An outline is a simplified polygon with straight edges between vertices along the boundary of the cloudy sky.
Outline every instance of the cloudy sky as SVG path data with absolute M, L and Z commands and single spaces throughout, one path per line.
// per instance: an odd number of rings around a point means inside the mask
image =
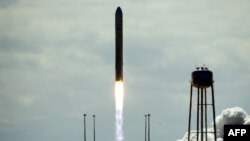
M 209 0 L 205 1 L 193 0 L 142 0 L 39 0 L 0 0 L 0 141 L 78 141 L 83 140 L 83 113 L 87 113 L 88 140 L 92 140 L 92 114 L 96 114 L 97 130 L 97 140 L 114 141 L 115 112 L 114 93 L 114 28 L 114 13 L 117 7 L 121 5 L 124 15 L 124 74 L 125 80 L 124 123 L 125 141 L 144 141 L 144 113 L 151 113 L 151 139 L 159 141 L 174 141 L 183 137 L 187 129 L 190 80 L 190 74 L 198 66 L 205 64 L 214 72 L 216 107 L 216 112 L 218 116 L 224 108 L 237 106 L 241 107 L 250 114 L 249 92 L 250 78 L 250 15 L 250 2 L 246 0 Z

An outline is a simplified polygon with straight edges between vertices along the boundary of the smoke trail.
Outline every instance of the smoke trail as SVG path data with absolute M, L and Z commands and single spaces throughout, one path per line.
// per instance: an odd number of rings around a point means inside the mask
M 116 108 L 116 116 L 115 114 L 116 122 L 116 141 L 123 141 L 124 137 L 123 136 L 123 99 L 124 95 L 123 82 L 121 81 L 117 81 L 115 84 L 115 92 Z

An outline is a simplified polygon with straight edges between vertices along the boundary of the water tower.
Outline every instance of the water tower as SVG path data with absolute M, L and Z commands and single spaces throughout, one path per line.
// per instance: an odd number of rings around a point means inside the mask
M 216 141 L 217 139 L 216 134 L 215 113 L 214 91 L 213 83 L 214 83 L 213 79 L 213 75 L 212 71 L 208 70 L 208 68 L 204 67 L 198 67 L 194 72 L 193 70 L 191 77 L 192 77 L 191 81 L 190 94 L 189 117 L 188 132 L 188 141 L 192 140 L 191 139 L 191 134 L 196 134 L 196 141 L 207 141 L 208 139 L 208 133 L 213 134 L 214 134 L 214 140 Z M 211 106 L 212 111 L 209 112 L 212 112 L 213 130 L 208 132 L 207 128 L 208 128 L 207 124 L 208 120 L 208 106 Z M 195 121 L 191 119 L 195 117 L 192 117 L 192 113 L 195 113 L 195 112 L 192 112 L 192 109 L 196 110 L 196 129 L 191 130 L 192 121 Z M 197 96 L 196 103 L 196 104 L 193 108 L 193 88 L 195 89 L 196 88 L 197 89 L 197 93 L 196 98 Z M 208 88 L 211 88 L 211 94 L 206 92 Z M 208 103 L 208 98 L 210 98 L 209 102 Z

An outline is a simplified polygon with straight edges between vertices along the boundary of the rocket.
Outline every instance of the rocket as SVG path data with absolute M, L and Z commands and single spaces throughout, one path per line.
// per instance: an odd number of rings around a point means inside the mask
M 115 70 L 116 76 L 115 76 L 116 81 L 123 81 L 123 20 L 122 15 L 123 17 L 122 11 L 120 7 L 119 6 L 116 10 L 115 15 Z

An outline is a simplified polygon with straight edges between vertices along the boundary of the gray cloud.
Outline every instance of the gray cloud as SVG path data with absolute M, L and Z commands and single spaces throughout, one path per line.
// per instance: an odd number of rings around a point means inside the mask
M 0 3 L 0 8 L 7 8 L 17 3 L 19 1 L 17 0 L 1 0 Z

